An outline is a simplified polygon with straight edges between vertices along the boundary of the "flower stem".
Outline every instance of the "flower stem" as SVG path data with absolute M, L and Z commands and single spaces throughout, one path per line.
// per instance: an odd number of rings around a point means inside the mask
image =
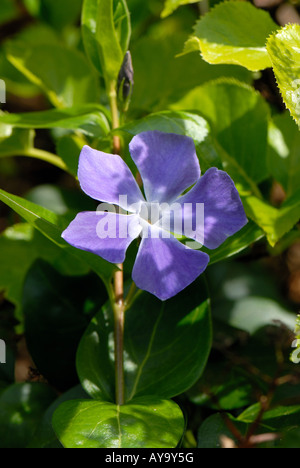
M 115 373 L 116 395 L 116 405 L 123 405 L 125 401 L 124 394 L 124 328 L 125 314 L 124 287 L 123 264 L 117 265 L 118 270 L 114 275 L 114 295 L 113 299 L 114 323 L 115 362 Z M 112 82 L 110 87 L 109 94 L 110 105 L 112 117 L 112 126 L 113 130 L 119 127 L 119 114 L 117 101 L 116 82 Z M 120 154 L 121 150 L 121 145 L 119 136 L 115 135 L 113 137 L 113 150 L 114 154 Z

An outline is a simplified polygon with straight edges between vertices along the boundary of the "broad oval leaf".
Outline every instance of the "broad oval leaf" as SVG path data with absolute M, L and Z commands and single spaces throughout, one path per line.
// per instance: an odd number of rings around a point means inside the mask
M 174 298 L 166 302 L 162 302 L 147 293 L 142 293 L 136 300 L 126 314 L 124 343 L 126 395 L 126 402 L 138 396 L 154 395 L 160 398 L 170 398 L 183 392 L 193 385 L 203 372 L 210 352 L 211 342 L 210 302 L 207 294 L 204 280 L 200 279 Z M 77 360 L 77 369 L 82 384 L 85 389 L 92 397 L 114 401 L 114 363 L 113 340 L 113 323 L 109 306 L 106 306 L 92 321 L 81 341 L 78 351 Z
M 296 24 L 289 24 L 272 35 L 268 40 L 267 45 L 267 49 L 271 60 L 278 85 L 284 101 L 292 116 L 300 127 L 300 75 L 299 71 L 300 49 L 300 25 Z
M 213 134 L 225 152 L 220 152 L 220 156 L 224 165 L 224 169 L 230 174 L 236 183 L 240 183 L 246 187 L 251 187 L 257 183 L 263 181 L 268 176 L 267 157 L 267 144 L 269 113 L 269 109 L 262 96 L 251 87 L 234 79 L 224 78 L 209 82 L 192 90 L 178 102 L 172 105 L 172 109 L 179 111 L 191 111 L 199 113 L 209 122 Z
M 248 2 L 238 1 L 221 2 L 202 18 L 198 22 L 195 27 L 194 35 L 186 42 L 185 52 L 191 52 L 195 50 L 201 51 L 203 59 L 212 64 L 234 64 L 243 66 L 252 71 L 262 70 L 271 66 L 271 62 L 266 49 L 266 41 L 269 35 L 279 28 L 273 21 L 268 13 L 255 7 Z
M 65 448 L 175 448 L 180 440 L 184 430 L 184 420 L 181 410 L 174 402 L 151 397 L 138 398 L 128 404 L 118 406 L 112 403 L 99 401 L 74 400 L 62 404 L 56 411 L 53 418 L 53 426 L 56 433 Z

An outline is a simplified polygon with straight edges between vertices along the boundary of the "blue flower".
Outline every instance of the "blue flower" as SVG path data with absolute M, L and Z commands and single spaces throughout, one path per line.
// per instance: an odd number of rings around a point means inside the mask
M 242 202 L 231 178 L 224 172 L 212 167 L 201 177 L 200 167 L 193 140 L 189 137 L 155 131 L 148 131 L 135 136 L 129 146 L 131 156 L 142 178 L 145 197 L 141 191 L 129 168 L 120 156 L 104 153 L 85 146 L 80 154 L 78 175 L 82 190 L 95 200 L 119 206 L 129 214 L 99 211 L 79 213 L 62 235 L 65 240 L 74 247 L 93 253 L 112 263 L 124 263 L 127 249 L 134 239 L 140 236 L 141 241 L 132 273 L 132 277 L 138 288 L 148 291 L 162 300 L 167 300 L 191 284 L 207 267 L 210 257 L 204 252 L 188 247 L 180 242 L 174 235 L 183 235 L 200 243 L 209 249 L 214 249 L 221 245 L 227 238 L 241 229 L 247 222 Z M 204 211 L 197 209 L 204 206 Z M 196 216 L 200 212 L 202 216 Z

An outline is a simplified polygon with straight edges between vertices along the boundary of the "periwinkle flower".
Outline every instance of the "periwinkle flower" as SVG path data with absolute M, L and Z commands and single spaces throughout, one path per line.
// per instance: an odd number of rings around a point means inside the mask
M 141 241 L 131 276 L 138 288 L 148 291 L 162 300 L 171 298 L 192 283 L 206 268 L 210 258 L 205 252 L 188 247 L 176 239 L 175 235 L 181 235 L 199 242 L 209 249 L 215 249 L 248 222 L 238 192 L 228 174 L 216 168 L 211 168 L 201 177 L 200 167 L 193 140 L 189 137 L 155 131 L 148 131 L 135 136 L 129 146 L 131 156 L 142 178 L 145 197 L 142 193 L 129 168 L 120 156 L 104 153 L 85 146 L 80 154 L 78 175 L 82 190 L 95 200 L 119 206 L 129 214 L 114 212 L 80 212 L 61 236 L 74 247 L 93 253 L 112 263 L 124 263 L 127 249 L 134 239 L 141 236 Z

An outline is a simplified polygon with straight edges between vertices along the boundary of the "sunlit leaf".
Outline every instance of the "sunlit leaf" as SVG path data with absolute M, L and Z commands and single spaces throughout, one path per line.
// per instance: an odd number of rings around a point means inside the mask
M 300 127 L 300 68 L 299 64 L 300 56 L 300 25 L 296 24 L 289 24 L 275 33 L 268 39 L 267 48 L 272 64 L 278 85 L 284 101 L 291 114 Z
M 184 420 L 181 410 L 174 402 L 151 397 L 137 398 L 130 403 L 120 406 L 108 402 L 77 400 L 64 403 L 54 412 L 53 423 L 55 431 L 65 448 L 175 448 L 183 434 L 184 426 Z
M 266 41 L 269 35 L 275 31 L 278 27 L 273 21 L 268 13 L 255 7 L 248 2 L 238 1 L 221 2 L 202 18 L 198 22 L 195 27 L 194 35 L 188 41 L 186 45 L 185 52 L 190 52 L 194 50 L 200 51 L 204 60 L 212 64 L 234 64 L 243 66 L 250 70 L 255 71 L 267 68 L 271 66 L 271 62 L 266 49 Z

